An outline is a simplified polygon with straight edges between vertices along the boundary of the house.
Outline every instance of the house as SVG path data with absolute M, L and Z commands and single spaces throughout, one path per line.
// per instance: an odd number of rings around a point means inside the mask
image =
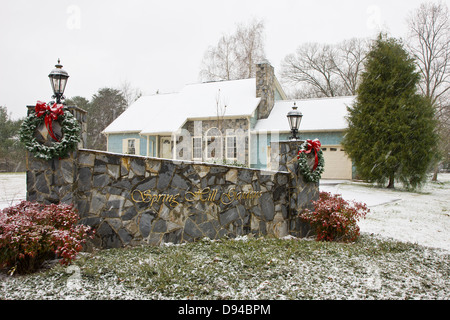
M 347 124 L 346 118 L 347 114 L 347 107 L 353 104 L 355 97 L 353 96 L 343 97 L 319 98 L 315 99 L 275 101 L 273 109 L 268 118 L 258 120 L 255 126 L 252 130 L 252 152 L 254 161 L 253 166 L 259 168 L 265 168 L 268 162 L 266 154 L 269 154 L 270 141 L 288 140 L 291 135 L 286 118 L 287 113 L 292 109 L 294 102 L 303 115 L 300 126 L 299 135 L 301 140 L 312 139 L 319 139 L 321 143 L 325 162 L 325 169 L 322 175 L 322 179 L 352 179 L 353 173 L 353 167 L 351 159 L 349 159 L 344 150 L 341 143 Z
M 133 154 L 154 157 L 197 161 L 204 162 L 235 163 L 263 169 L 267 168 L 271 141 L 287 140 L 290 134 L 286 115 L 295 102 L 288 99 L 274 73 L 274 69 L 267 61 L 256 65 L 256 77 L 248 79 L 210 82 L 186 85 L 179 93 L 159 94 L 141 97 L 125 111 L 103 131 L 107 138 L 107 147 L 110 152 Z M 300 131 L 301 139 L 319 138 L 322 143 L 325 161 L 324 179 L 352 179 L 352 165 L 340 144 L 346 124 L 345 117 L 347 111 L 346 106 L 352 103 L 354 97 L 342 97 L 340 98 L 301 100 L 295 101 L 303 115 Z

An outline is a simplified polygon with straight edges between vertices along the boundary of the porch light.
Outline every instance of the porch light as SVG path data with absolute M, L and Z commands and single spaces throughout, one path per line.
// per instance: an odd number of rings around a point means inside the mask
M 58 103 L 59 104 L 64 97 L 63 95 L 67 81 L 69 77 L 68 73 L 64 70 L 61 68 L 64 67 L 60 64 L 60 60 L 58 58 L 58 64 L 55 65 L 55 69 L 52 70 L 49 75 L 50 80 L 53 92 L 54 93 L 53 98 L 56 98 L 56 103 Z
M 297 107 L 295 101 L 291 111 L 288 112 L 287 116 L 292 134 L 292 136 L 288 139 L 293 140 L 298 140 L 297 134 L 298 132 L 302 117 L 303 116 L 301 112 L 297 110 Z

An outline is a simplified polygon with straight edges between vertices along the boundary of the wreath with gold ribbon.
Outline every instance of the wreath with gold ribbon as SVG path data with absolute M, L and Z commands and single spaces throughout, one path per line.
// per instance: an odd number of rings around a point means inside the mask
M 317 139 L 312 140 L 307 140 L 302 144 L 298 153 L 298 160 L 299 170 L 303 177 L 305 181 L 310 182 L 317 182 L 319 181 L 324 170 L 324 164 L 325 164 L 322 150 L 321 149 L 321 142 Z M 307 155 L 312 153 L 314 154 L 314 164 L 312 170 L 311 170 Z
M 51 105 L 38 101 L 35 108 L 23 122 L 19 131 L 20 141 L 25 144 L 25 148 L 37 158 L 48 160 L 55 158 L 63 158 L 67 156 L 69 152 L 75 149 L 80 139 L 80 133 L 81 129 L 80 125 L 73 115 L 69 111 L 65 110 L 63 105 L 55 103 Z M 36 130 L 44 123 L 48 134 L 54 141 L 46 145 L 39 142 L 36 137 Z M 62 137 L 58 139 L 53 130 L 53 121 L 58 121 L 61 127 Z

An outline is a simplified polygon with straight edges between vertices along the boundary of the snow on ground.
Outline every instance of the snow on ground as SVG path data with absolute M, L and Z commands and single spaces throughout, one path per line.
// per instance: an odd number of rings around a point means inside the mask
M 407 192 L 399 189 L 391 190 L 373 187 L 364 183 L 345 181 L 321 180 L 320 190 L 342 195 L 344 199 L 367 203 L 371 211 L 365 218 L 358 223 L 362 232 L 378 234 L 385 237 L 426 246 L 444 249 L 450 252 L 450 173 L 438 175 L 438 183 L 428 183 L 418 192 Z M 0 173 L 0 210 L 19 202 L 26 198 L 26 181 L 25 174 Z
M 23 173 L 0 173 L 0 210 L 20 202 L 21 201 L 26 199 L 26 175 Z
M 370 209 L 370 213 L 358 223 L 362 232 L 372 233 L 402 241 L 414 243 L 425 246 L 444 249 L 450 252 L 450 174 L 439 174 L 437 183 L 429 182 L 422 189 L 415 192 L 408 192 L 400 189 L 392 190 L 377 188 L 365 183 L 338 181 L 321 181 L 320 190 L 337 194 L 341 194 L 344 199 L 366 203 Z

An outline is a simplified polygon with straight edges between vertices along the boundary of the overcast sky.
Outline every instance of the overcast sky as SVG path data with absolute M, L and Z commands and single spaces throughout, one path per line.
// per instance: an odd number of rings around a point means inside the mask
M 234 32 L 237 23 L 244 23 L 256 18 L 265 20 L 265 41 L 267 58 L 278 71 L 283 58 L 304 42 L 334 43 L 354 37 L 373 37 L 382 29 L 394 37 L 405 37 L 407 30 L 405 18 L 425 0 L 204 0 L 161 0 L 157 1 L 121 0 L 88 0 L 84 1 L 46 0 L 41 1 L 23 0 L 0 0 L 0 106 L 6 106 L 14 118 L 26 116 L 26 105 L 34 105 L 37 100 L 50 101 L 52 93 L 48 76 L 59 58 L 70 76 L 65 93 L 65 97 L 82 96 L 88 99 L 102 87 L 117 87 L 125 80 L 145 94 L 153 94 L 158 90 L 162 92 L 177 92 L 186 84 L 199 82 L 199 71 L 202 58 L 208 47 L 216 44 L 222 34 Z

